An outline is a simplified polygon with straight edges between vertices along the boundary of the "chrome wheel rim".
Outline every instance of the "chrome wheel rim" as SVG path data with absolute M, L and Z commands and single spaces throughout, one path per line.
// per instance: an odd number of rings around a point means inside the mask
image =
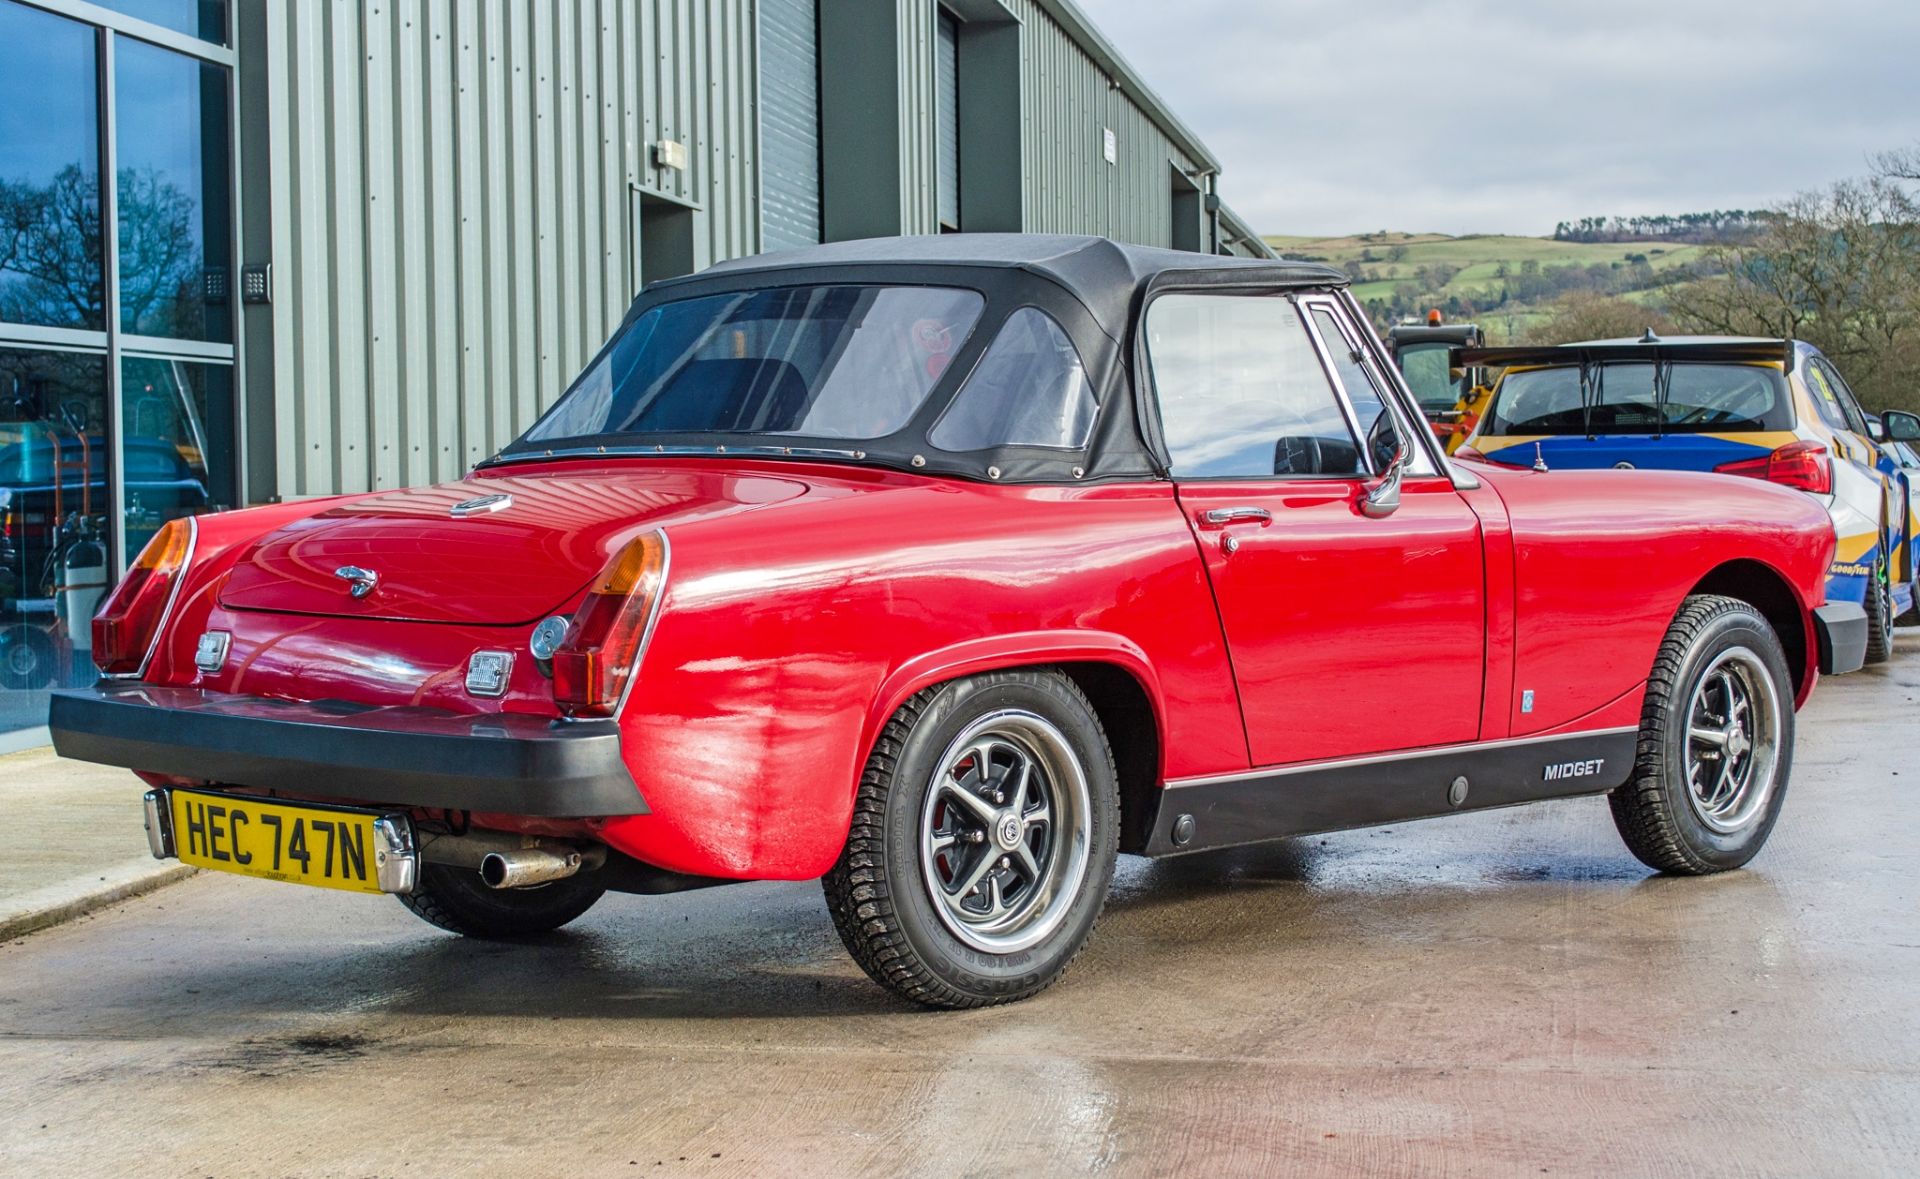
M 1710 829 L 1721 834 L 1733 834 L 1750 825 L 1764 811 L 1773 788 L 1778 761 L 1781 721 L 1780 700 L 1773 677 L 1757 654 L 1744 646 L 1723 651 L 1710 663 L 1697 682 L 1688 705 L 1686 766 L 1690 804 L 1696 816 Z
M 922 878 L 941 921 L 958 939 L 977 949 L 1001 955 L 1031 947 L 1055 931 L 1065 919 L 1088 870 L 1090 797 L 1086 775 L 1064 734 L 1044 717 L 1022 710 L 1001 710 L 976 719 L 946 748 L 925 797 L 919 827 Z

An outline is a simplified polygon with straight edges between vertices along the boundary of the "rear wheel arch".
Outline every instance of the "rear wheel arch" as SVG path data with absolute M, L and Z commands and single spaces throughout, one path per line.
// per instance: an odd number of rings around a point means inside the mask
M 984 643 L 969 643 L 908 662 L 887 679 L 876 696 L 860 749 L 863 766 L 890 719 L 916 694 L 962 678 L 993 671 L 1055 671 L 1067 677 L 1086 696 L 1107 736 L 1117 771 L 1121 806 L 1120 851 L 1138 854 L 1146 846 L 1161 780 L 1166 734 L 1164 710 L 1157 679 L 1143 652 L 1121 637 L 1081 631 L 1074 634 L 1044 636 L 1044 642 L 1025 644 L 988 640 L 998 650 L 989 650 Z
M 1807 613 L 1787 578 L 1763 562 L 1743 558 L 1725 562 L 1708 573 L 1689 592 L 1689 596 L 1714 595 L 1728 597 L 1747 603 L 1764 617 L 1778 636 L 1792 676 L 1797 700 L 1803 699 L 1810 687 L 1813 665 Z

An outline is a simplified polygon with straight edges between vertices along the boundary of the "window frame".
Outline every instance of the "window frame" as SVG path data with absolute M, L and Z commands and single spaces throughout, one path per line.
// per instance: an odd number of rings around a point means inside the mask
M 1366 347 L 1364 336 L 1341 301 L 1332 295 L 1308 294 L 1299 300 L 1302 318 L 1320 351 L 1323 366 L 1333 378 L 1348 414 L 1350 427 L 1361 440 L 1358 444 L 1371 467 L 1371 457 L 1353 407 L 1353 392 L 1347 388 L 1332 355 L 1330 345 L 1322 337 L 1313 314 L 1316 309 L 1323 309 L 1331 316 L 1355 362 L 1370 379 L 1380 400 L 1406 444 L 1405 477 L 1439 476 L 1440 469 L 1417 439 L 1425 430 L 1415 430 L 1407 420 L 1404 408 L 1398 404 L 1392 383 L 1386 379 L 1373 351 Z
M 1265 287 L 1240 287 L 1223 284 L 1202 286 L 1171 286 L 1155 291 L 1139 312 L 1138 329 L 1142 376 L 1143 408 L 1151 414 L 1155 443 L 1163 453 L 1166 477 L 1176 483 L 1246 483 L 1253 482 L 1296 483 L 1356 482 L 1377 478 L 1343 385 L 1332 370 L 1301 302 L 1323 292 Z M 1154 365 L 1147 325 L 1155 304 L 1168 295 L 1196 296 L 1227 299 L 1240 298 L 1283 300 L 1298 320 L 1350 434 L 1363 470 L 1343 474 L 1313 473 L 1283 473 L 1214 475 L 1179 475 L 1173 471 L 1173 455 L 1167 443 L 1158 378 Z

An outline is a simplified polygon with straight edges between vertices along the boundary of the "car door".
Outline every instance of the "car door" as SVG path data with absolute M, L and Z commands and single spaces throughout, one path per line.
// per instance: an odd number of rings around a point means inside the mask
M 1151 301 L 1145 321 L 1149 367 L 1176 490 L 1208 569 L 1243 710 L 1248 745 L 1255 766 L 1307 762 L 1470 741 L 1478 736 L 1486 652 L 1484 573 L 1479 520 L 1412 434 L 1411 415 L 1387 410 L 1384 377 L 1339 303 L 1330 296 L 1172 291 Z M 1371 519 L 1361 507 L 1403 437 L 1410 457 L 1396 511 Z

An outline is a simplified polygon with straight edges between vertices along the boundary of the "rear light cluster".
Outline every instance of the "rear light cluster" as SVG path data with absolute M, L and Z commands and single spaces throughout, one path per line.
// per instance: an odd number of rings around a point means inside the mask
M 1760 457 L 1721 464 L 1714 468 L 1716 472 L 1759 479 L 1821 495 L 1832 494 L 1833 471 L 1831 458 L 1823 444 L 1816 441 L 1799 441 L 1778 448 Z
M 663 594 L 669 555 L 665 533 L 654 531 L 638 537 L 626 544 L 595 577 L 551 659 L 553 691 L 557 705 L 570 717 L 600 717 L 613 715 L 644 648 Z
M 151 539 L 92 620 L 92 658 L 103 673 L 110 676 L 136 676 L 144 673 L 154 650 L 183 573 L 191 560 L 198 529 L 191 517 L 168 521 Z

